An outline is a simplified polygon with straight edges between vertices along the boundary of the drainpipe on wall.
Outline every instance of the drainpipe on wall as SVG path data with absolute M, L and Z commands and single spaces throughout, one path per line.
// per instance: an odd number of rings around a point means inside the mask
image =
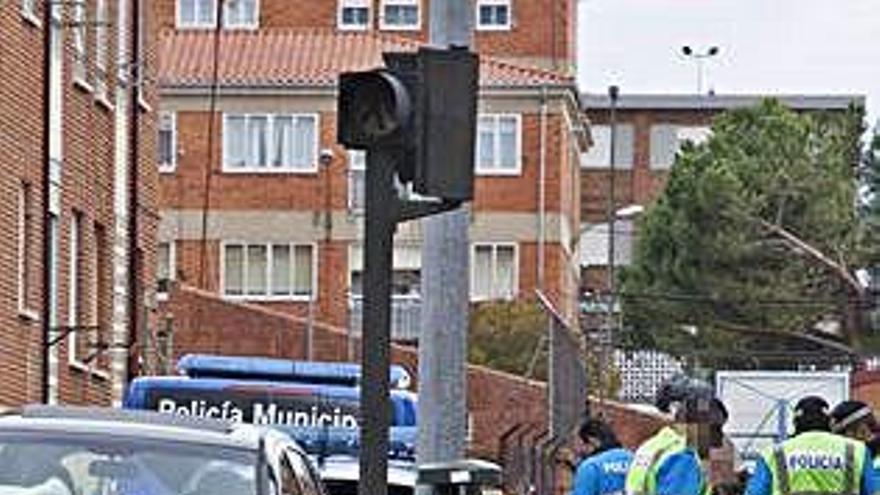
M 141 260 L 138 238 L 139 196 L 138 192 L 139 178 L 139 144 L 140 90 L 146 79 L 141 73 L 144 65 L 139 47 L 141 6 L 141 0 L 132 0 L 131 33 L 131 67 L 129 139 L 129 159 L 128 256 L 128 298 L 128 338 L 127 342 L 128 362 L 126 373 L 126 386 L 137 372 L 139 353 L 131 354 L 137 344 L 138 314 L 138 304 L 140 292 L 139 280 Z
M 544 85 L 541 90 L 540 119 L 540 144 L 539 161 L 538 216 L 538 238 L 537 261 L 537 271 L 536 288 L 543 291 L 544 285 L 545 245 L 546 231 L 546 157 L 547 115 L 547 89 Z
M 52 4 L 51 0 L 45 0 L 43 4 L 43 77 L 43 96 L 42 161 L 43 165 L 42 176 L 43 187 L 42 192 L 43 243 L 42 262 L 43 267 L 42 276 L 42 307 L 41 380 L 41 402 L 49 403 L 49 365 L 51 333 L 50 310 L 50 299 L 49 289 L 51 282 L 51 269 L 50 264 L 51 242 L 49 234 L 50 222 L 50 212 L 49 208 L 51 183 L 50 170 L 50 154 L 51 70 Z

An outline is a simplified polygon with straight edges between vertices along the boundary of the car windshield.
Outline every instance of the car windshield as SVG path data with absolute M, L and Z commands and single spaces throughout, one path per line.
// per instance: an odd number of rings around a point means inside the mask
M 0 434 L 0 495 L 142 495 L 224 495 L 257 494 L 257 458 L 254 452 L 208 445 L 129 438 L 124 439 L 74 435 L 52 436 L 41 434 L 8 436 Z

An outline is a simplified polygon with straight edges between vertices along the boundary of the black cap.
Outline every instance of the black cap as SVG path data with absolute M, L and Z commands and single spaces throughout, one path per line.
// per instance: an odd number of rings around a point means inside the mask
M 821 414 L 828 415 L 829 404 L 821 397 L 817 396 L 807 396 L 800 399 L 795 406 L 795 417 L 801 416 L 805 414 Z
M 862 401 L 853 401 L 851 400 L 842 402 L 833 409 L 830 414 L 832 431 L 837 433 L 845 431 L 846 429 L 863 421 L 867 421 L 873 430 L 876 426 L 876 422 L 871 407 Z
M 822 397 L 816 396 L 808 396 L 799 400 L 795 406 L 794 411 L 794 418 L 795 434 L 801 433 L 807 431 L 830 431 L 830 419 L 828 413 L 829 405 Z

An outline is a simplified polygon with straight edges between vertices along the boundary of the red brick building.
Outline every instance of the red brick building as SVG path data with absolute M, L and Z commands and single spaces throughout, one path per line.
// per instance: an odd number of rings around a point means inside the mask
M 236 301 L 245 301 L 340 327 L 359 328 L 362 265 L 364 155 L 347 152 L 335 142 L 336 79 L 341 72 L 380 67 L 382 51 L 413 51 L 427 38 L 428 0 L 312 0 L 308 9 L 288 0 L 240 0 L 224 12 L 224 26 L 215 40 L 216 2 L 209 0 L 156 0 L 159 24 L 166 28 L 160 44 L 160 209 L 160 277 L 171 277 Z M 581 208 L 578 158 L 586 140 L 573 79 L 574 43 L 574 0 L 475 0 L 476 42 L 481 61 L 476 197 L 471 205 L 472 301 L 532 296 L 540 286 L 564 314 L 575 321 L 578 280 L 575 242 Z M 393 333 L 400 340 L 418 339 L 421 227 L 418 221 L 399 226 L 395 244 Z M 214 44 L 218 47 L 217 90 L 212 99 Z
M 5 235 L 0 243 L 0 322 L 0 407 L 36 401 L 108 403 L 119 399 L 129 369 L 131 337 L 147 327 L 144 319 L 130 319 L 129 314 L 141 315 L 149 294 L 142 291 L 154 277 L 153 241 L 156 228 L 156 175 L 153 154 L 155 139 L 150 108 L 155 106 L 155 94 L 147 83 L 155 67 L 148 2 L 129 0 L 90 0 L 80 3 L 15 0 L 0 2 L 0 181 L 5 200 L 0 208 L 0 222 Z M 140 71 L 128 71 L 135 45 Z M 139 92 L 136 112 L 130 111 L 134 88 Z M 129 252 L 136 250 L 137 265 L 129 265 Z M 133 205 L 138 213 L 136 225 L 129 220 Z M 128 235 L 134 225 L 138 234 L 132 243 Z M 138 190 L 136 205 L 131 202 L 133 186 Z M 131 170 L 137 171 L 136 182 L 131 180 Z M 133 286 L 137 298 L 129 298 Z
M 615 208 L 618 218 L 615 222 L 615 265 L 624 265 L 630 262 L 636 232 L 633 225 L 634 217 L 639 210 L 631 205 L 647 206 L 661 193 L 680 145 L 686 140 L 699 142 L 708 138 L 712 118 L 725 110 L 756 105 L 765 95 L 680 95 L 622 94 L 618 101 L 615 164 Z M 608 96 L 584 95 L 581 100 L 590 122 L 594 146 L 581 159 L 581 217 L 583 222 L 580 243 L 583 285 L 587 289 L 601 292 L 607 288 L 606 269 L 608 262 L 608 206 L 610 195 L 610 102 Z M 796 111 L 844 110 L 851 104 L 864 106 L 864 97 L 853 95 L 776 95 L 781 102 Z

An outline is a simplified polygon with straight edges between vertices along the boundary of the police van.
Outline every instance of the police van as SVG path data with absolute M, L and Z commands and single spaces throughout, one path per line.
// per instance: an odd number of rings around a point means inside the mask
M 202 355 L 186 355 L 179 360 L 177 367 L 181 375 L 140 377 L 133 380 L 128 389 L 123 406 L 128 409 L 142 409 L 187 416 L 215 418 L 236 422 L 263 425 L 282 425 L 301 428 L 343 428 L 354 430 L 358 428 L 361 368 L 354 364 L 287 360 L 267 358 Z M 400 365 L 390 368 L 392 415 L 392 426 L 415 426 L 417 410 L 416 395 L 407 389 L 411 383 L 410 375 Z

